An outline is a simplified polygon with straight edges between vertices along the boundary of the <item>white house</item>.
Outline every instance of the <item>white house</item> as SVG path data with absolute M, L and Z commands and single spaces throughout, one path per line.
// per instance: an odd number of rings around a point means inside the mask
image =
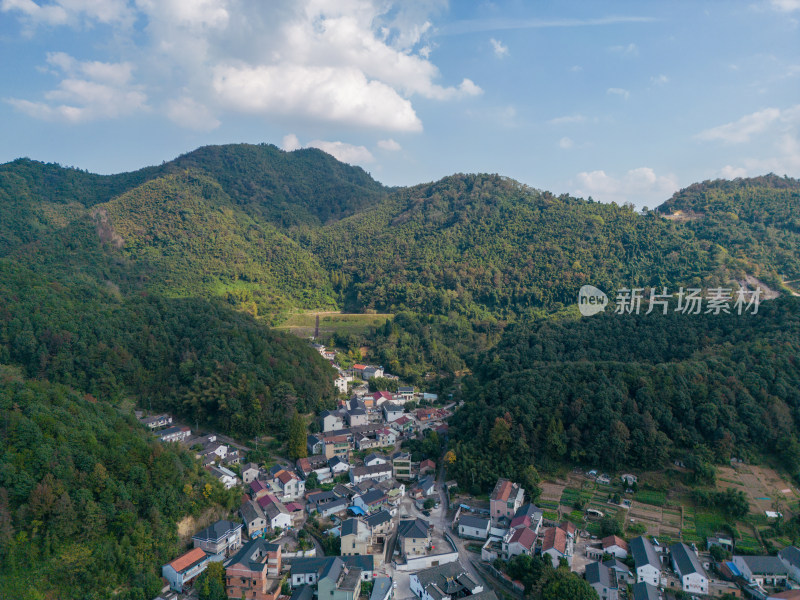
M 483 587 L 474 581 L 459 561 L 436 566 L 411 574 L 409 581 L 411 591 L 422 600 L 452 600 L 465 596 L 476 595 L 483 591 Z
M 253 463 L 247 463 L 242 469 L 242 477 L 245 485 L 249 485 L 252 481 L 258 478 L 260 470 L 257 464 Z
M 336 388 L 339 393 L 347 393 L 348 387 L 348 382 L 345 377 L 339 376 L 334 380 L 334 384 Z
M 281 528 L 282 530 L 286 530 L 292 526 L 292 520 L 291 516 L 282 503 L 270 503 L 263 507 L 263 511 L 272 529 Z
M 355 467 L 351 469 L 349 474 L 351 483 L 358 484 L 368 479 L 373 479 L 377 482 L 379 482 L 392 478 L 393 469 L 391 464 L 387 463 L 388 464 L 378 464 L 371 466 Z
M 239 484 L 239 480 L 235 473 L 224 467 L 209 466 L 207 468 L 211 474 L 221 482 L 226 489 L 231 489 Z
M 274 475 L 273 483 L 282 493 L 281 501 L 286 502 L 299 498 L 305 494 L 305 482 L 302 480 L 293 472 L 282 469 Z
M 209 560 L 208 556 L 202 548 L 194 548 L 194 549 L 179 557 L 162 567 L 162 575 L 168 582 L 171 589 L 177 592 L 183 592 L 185 586 L 193 581 L 200 574 L 205 570 L 208 564 Z
M 320 413 L 320 418 L 323 432 L 337 431 L 338 430 L 344 429 L 344 424 L 343 415 L 337 411 L 332 411 L 326 410 Z M 346 382 L 345 384 L 345 392 L 346 390 Z
M 335 456 L 330 459 L 328 464 L 329 468 L 329 475 L 334 477 L 340 474 L 350 471 L 351 465 L 343 460 L 339 456 Z
M 386 464 L 390 461 L 385 455 L 374 452 L 365 456 L 363 460 L 365 466 L 370 466 L 382 464 Z
M 515 556 L 523 554 L 531 557 L 534 553 L 537 537 L 536 533 L 526 527 L 521 527 L 508 532 L 502 543 L 503 559 L 508 560 Z M 553 564 L 558 565 L 558 559 L 565 553 L 561 553 L 555 560 Z M 553 549 L 549 553 L 552 561 L 552 555 Z
M 404 410 L 404 406 L 388 402 L 385 402 L 381 408 L 386 422 L 389 423 L 393 422 L 403 416 Z
M 779 557 L 767 556 L 738 556 L 734 555 L 733 560 L 735 565 L 743 575 L 745 579 L 762 587 L 781 587 L 785 585 L 789 575 L 789 570 L 784 563 Z
M 570 568 L 572 564 L 573 544 L 573 540 L 569 538 L 564 530 L 558 527 L 552 527 L 546 530 L 542 544 L 542 554 L 549 556 L 554 567 L 558 567 L 562 558 L 566 560 Z
M 636 582 L 645 582 L 656 587 L 660 585 L 662 573 L 661 563 L 653 545 L 647 538 L 641 536 L 633 539 L 629 543 L 629 548 L 634 560 L 636 575 Z
M 471 515 L 464 515 L 460 517 L 458 525 L 458 532 L 460 537 L 465 538 L 484 540 L 488 538 L 490 526 L 490 519 L 478 517 Z
M 709 579 L 698 558 L 692 549 L 683 543 L 674 543 L 670 547 L 671 562 L 674 570 L 678 575 L 681 582 L 683 591 L 692 594 L 707 594 L 709 589 Z
M 619 559 L 624 559 L 628 557 L 629 548 L 627 543 L 616 535 L 612 535 L 604 538 L 601 541 L 602 548 L 604 553 L 607 553 Z

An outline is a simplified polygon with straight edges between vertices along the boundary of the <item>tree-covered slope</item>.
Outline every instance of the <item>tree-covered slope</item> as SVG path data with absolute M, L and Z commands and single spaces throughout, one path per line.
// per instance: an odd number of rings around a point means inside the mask
M 184 172 L 154 179 L 106 203 L 95 206 L 91 212 L 100 235 L 132 261 L 148 265 L 147 286 L 168 297 L 222 297 L 235 306 L 243 306 L 254 314 L 274 314 L 292 307 L 321 308 L 334 306 L 333 291 L 326 273 L 314 257 L 268 223 L 255 221 L 234 205 L 218 183 L 203 174 Z
M 21 600 L 114 598 L 136 600 L 154 597 L 161 589 L 160 567 L 179 553 L 176 523 L 187 515 L 197 515 L 208 506 L 221 505 L 227 512 L 238 500 L 199 466 L 186 451 L 158 443 L 132 416 L 124 416 L 112 406 L 64 386 L 25 379 L 17 370 L 0 364 L 0 550 L 0 597 Z
M 7 259 L 0 259 L 0 296 L 6 300 L 0 308 L 0 362 L 21 365 L 29 376 L 63 383 L 115 405 L 130 397 L 139 405 L 172 411 L 197 423 L 244 436 L 280 429 L 295 406 L 303 412 L 326 406 L 333 396 L 333 370 L 306 342 L 271 329 L 249 316 L 219 303 L 198 298 L 167 299 L 154 294 L 123 293 L 115 286 L 96 282 L 87 277 L 57 279 L 38 274 Z
M 660 213 L 685 220 L 685 226 L 695 232 L 697 236 L 725 247 L 730 254 L 732 263 L 740 269 L 761 277 L 777 287 L 784 281 L 800 281 L 800 180 L 768 175 L 755 178 L 707 181 L 690 186 L 678 192 L 658 209 Z
M 394 311 L 406 309 L 424 313 L 445 314 L 451 311 L 475 318 L 489 314 L 505 319 L 536 309 L 552 310 L 574 302 L 579 288 L 588 282 L 610 290 L 623 285 L 664 285 L 678 283 L 701 283 L 726 277 L 726 272 L 718 272 L 721 252 L 715 245 L 695 238 L 691 231 L 652 215 L 642 216 L 628 208 L 592 202 L 536 191 L 509 179 L 493 175 L 457 175 L 429 184 L 394 191 L 382 204 L 319 230 L 306 230 L 297 237 L 332 273 L 334 283 L 347 294 L 348 307 Z
M 272 145 L 235 144 L 218 146 L 206 146 L 184 155 L 165 165 L 168 170 L 192 168 L 202 171 L 217 181 L 234 202 L 250 214 L 284 228 L 302 224 L 317 226 L 351 215 L 379 202 L 387 190 L 362 169 L 338 161 L 328 154 L 314 148 L 285 152 Z
M 602 314 L 579 320 L 547 321 L 517 325 L 509 330 L 496 348 L 483 356 L 466 391 L 467 403 L 451 420 L 457 460 L 453 470 L 463 484 L 485 489 L 498 473 L 521 476 L 530 463 L 547 467 L 562 461 L 610 468 L 658 468 L 674 455 L 683 458 L 687 451 L 701 462 L 727 461 L 731 456 L 756 458 L 761 454 L 776 454 L 791 472 L 800 471 L 800 358 L 800 300 L 788 296 L 761 304 L 757 314 L 688 315 L 680 313 L 637 315 Z

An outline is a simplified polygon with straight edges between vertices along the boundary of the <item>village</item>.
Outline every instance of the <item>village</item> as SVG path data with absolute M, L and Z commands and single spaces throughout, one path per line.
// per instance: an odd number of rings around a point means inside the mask
M 721 531 L 707 537 L 701 551 L 693 541 L 658 540 L 652 527 L 636 536 L 602 535 L 595 522 L 604 516 L 604 507 L 588 506 L 576 518 L 554 513 L 544 494 L 537 507 L 517 482 L 499 478 L 487 500 L 457 494 L 456 482 L 446 481 L 446 468 L 440 456 L 423 458 L 406 447 L 433 434 L 446 440 L 449 419 L 456 407 L 414 387 L 397 385 L 396 392 L 370 391 L 366 383 L 373 378 L 393 379 L 378 366 L 354 364 L 350 369 L 339 369 L 334 385 L 341 394 L 337 409 L 322 411 L 306 441 L 307 456 L 292 462 L 283 459 L 268 467 L 245 461 L 246 448 L 214 433 L 199 436 L 164 413 L 139 418 L 164 443 L 179 443 L 193 450 L 200 463 L 228 489 L 241 489 L 243 499 L 235 518 L 216 522 L 192 535 L 192 549 L 162 567 L 164 587 L 160 600 L 197 598 L 193 584 L 212 562 L 222 563 L 227 597 L 263 600 L 312 600 L 314 596 L 342 600 L 454 600 L 474 595 L 475 600 L 523 597 L 524 585 L 508 577 L 498 566 L 521 555 L 542 557 L 583 577 L 603 600 L 663 600 L 707 596 L 747 597 L 759 600 L 800 600 L 800 549 L 785 547 L 777 556 L 737 554 L 733 537 Z M 636 474 L 614 476 L 592 470 L 574 473 L 577 480 L 607 487 L 615 482 L 628 491 L 637 486 Z M 317 343 L 316 349 L 333 364 L 335 354 Z M 609 498 L 608 502 L 630 509 L 631 500 Z

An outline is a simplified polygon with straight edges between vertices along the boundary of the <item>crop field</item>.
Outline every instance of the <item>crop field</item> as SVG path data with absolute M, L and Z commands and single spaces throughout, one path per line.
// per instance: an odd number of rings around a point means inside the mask
M 314 335 L 316 316 L 320 316 L 320 336 L 326 336 L 334 333 L 347 334 L 359 334 L 365 332 L 368 328 L 383 325 L 386 321 L 394 318 L 393 314 L 380 313 L 372 314 L 361 314 L 324 311 L 320 312 L 310 311 L 290 314 L 283 323 L 279 324 L 276 328 L 288 330 L 299 337 L 308 338 Z

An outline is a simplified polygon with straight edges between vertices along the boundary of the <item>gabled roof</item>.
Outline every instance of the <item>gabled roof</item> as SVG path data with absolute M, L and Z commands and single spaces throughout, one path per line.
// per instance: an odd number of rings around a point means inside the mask
M 784 561 L 793 567 L 800 568 L 800 549 L 794 546 L 784 548 L 778 552 L 778 556 Z
M 242 523 L 235 523 L 225 520 L 221 520 L 193 535 L 192 539 L 202 542 L 203 541 L 217 541 L 222 539 L 230 534 L 242 529 Z
M 256 493 L 268 490 L 266 483 L 260 480 L 256 479 L 256 480 L 251 481 L 249 485 L 251 490 Z
M 565 531 L 557 527 L 552 527 L 546 530 L 542 546 L 542 551 L 544 552 L 551 549 L 555 549 L 562 554 L 566 554 L 566 545 L 567 537 Z
M 411 420 L 408 416 L 402 416 L 393 422 L 392 425 L 398 425 L 402 426 L 412 421 Z
M 381 510 L 365 518 L 365 521 L 370 528 L 374 528 L 384 523 L 391 521 L 391 514 L 385 510 Z
M 387 498 L 385 492 L 379 489 L 372 489 L 361 496 L 361 499 L 364 504 L 369 505 L 381 502 Z
M 694 573 L 697 573 L 707 578 L 707 574 L 700 563 L 696 554 L 685 544 L 680 542 L 670 545 L 670 551 L 673 560 L 681 577 Z M 778 559 L 774 559 L 782 566 L 782 562 Z
M 379 459 L 385 461 L 383 462 L 388 462 L 389 458 L 380 453 L 373 452 L 365 456 L 363 460 L 365 464 L 375 459 Z
M 603 564 L 610 568 L 611 568 L 618 572 L 629 574 L 631 574 L 631 569 L 623 562 L 616 558 L 612 558 L 603 562 Z
M 747 566 L 754 575 L 788 575 L 788 570 L 784 563 L 778 557 L 770 556 L 740 556 L 741 559 Z
M 488 518 L 483 518 L 471 515 L 463 515 L 459 520 L 459 525 L 475 528 L 483 530 L 488 530 L 490 522 Z
M 514 531 L 514 533 L 509 541 L 509 544 L 514 543 L 518 543 L 529 551 L 532 550 L 537 538 L 536 534 L 530 529 L 525 526 Z M 563 553 L 565 550 L 559 550 Z
M 615 589 L 618 587 L 616 575 L 616 572 L 600 562 L 593 562 L 586 565 L 585 578 L 589 584 L 598 584 L 610 589 Z
M 176 572 L 180 573 L 185 571 L 197 564 L 205 560 L 206 560 L 206 553 L 200 548 L 196 548 L 192 550 L 168 563 Z
M 313 587 L 309 585 L 302 585 L 294 590 L 289 600 L 313 600 L 314 593 L 313 591 Z
M 376 392 L 371 395 L 374 400 L 378 400 L 382 398 L 388 401 L 392 400 L 393 396 L 392 394 L 386 391 L 379 391 L 381 392 Z
M 384 411 L 389 412 L 400 412 L 400 413 L 404 412 L 404 407 L 401 405 L 395 404 L 391 402 L 387 402 L 382 405 Z
M 266 558 L 269 552 L 276 552 L 280 550 L 280 545 L 269 543 L 262 538 L 257 538 L 244 545 L 230 560 L 227 564 L 228 569 L 238 564 L 250 571 L 257 572 L 263 572 L 266 567 Z
M 501 478 L 496 484 L 491 496 L 491 500 L 502 501 L 507 501 L 511 493 L 513 485 L 509 480 Z
M 364 525 L 364 522 L 357 518 L 351 518 L 344 521 L 341 526 L 341 536 L 352 535 L 357 535 L 359 527 L 359 525 Z
M 461 597 L 466 594 L 465 590 L 472 591 L 478 586 L 469 576 L 460 562 L 456 561 L 422 570 L 415 574 L 422 588 L 435 600 L 440 600 L 446 596 L 455 597 Z
M 569 521 L 564 521 L 558 525 L 558 528 L 563 530 L 566 534 L 570 536 L 574 536 L 577 531 L 577 527 L 573 523 Z M 626 550 L 627 552 L 627 545 Z
M 279 481 L 285 485 L 291 481 L 299 479 L 297 475 L 289 471 L 284 470 L 280 470 L 275 476 Z
M 660 600 L 660 595 L 657 587 L 645 582 L 640 582 L 633 585 L 633 600 Z
M 392 473 L 392 467 L 391 463 L 385 463 L 383 464 L 377 464 L 369 466 L 365 466 L 355 467 L 352 470 L 353 475 L 356 476 L 372 475 L 380 473 Z
M 622 539 L 615 535 L 611 535 L 606 537 L 601 540 L 602 547 L 604 550 L 612 546 L 617 546 L 622 549 L 628 552 L 629 548 L 627 543 Z
M 258 504 L 252 501 L 248 501 L 243 504 L 240 508 L 240 512 L 247 524 L 258 518 L 265 518 L 263 512 Z
M 647 538 L 640 536 L 629 541 L 629 548 L 634 560 L 636 569 L 649 565 L 661 571 L 661 562 L 651 542 Z
M 417 518 L 418 519 L 408 519 L 400 520 L 398 524 L 398 537 L 405 538 L 427 538 L 429 534 L 429 529 L 428 524 L 425 520 Z
M 355 408 L 348 411 L 348 415 L 353 416 L 361 416 L 366 415 L 366 411 L 363 409 L 359 408 Z

